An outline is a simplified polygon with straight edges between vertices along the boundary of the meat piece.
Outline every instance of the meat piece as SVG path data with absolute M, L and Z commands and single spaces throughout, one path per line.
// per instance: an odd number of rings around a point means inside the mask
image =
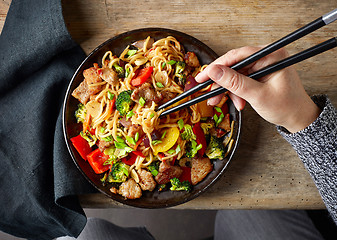
M 211 172 L 213 168 L 213 166 L 211 163 L 209 158 L 195 158 L 192 160 L 191 177 L 191 181 L 193 185 L 195 185 L 204 179 L 207 175 L 207 174 Z
M 139 40 L 133 43 L 132 45 L 138 48 L 138 49 L 142 49 L 144 47 L 144 43 L 145 43 L 147 39 L 142 39 L 144 40 Z M 154 39 L 152 38 L 150 38 L 146 46 L 146 48 L 150 48 L 154 42 Z
M 137 132 L 139 133 L 139 136 L 142 136 L 143 134 L 142 126 L 137 124 L 132 124 L 129 129 L 128 134 L 128 136 L 133 137 L 134 137 Z
M 113 145 L 113 141 L 108 142 L 103 140 L 102 140 L 98 142 L 98 147 L 102 153 L 103 152 L 104 152 L 105 149 L 108 148 Z
M 177 93 L 175 93 L 167 91 L 162 91 L 161 93 L 162 97 L 162 101 L 161 99 L 160 104 L 161 105 L 176 97 L 177 95 Z
M 171 179 L 176 177 L 179 178 L 183 171 L 179 166 L 171 166 L 168 162 L 164 161 L 160 164 L 159 168 L 159 172 L 155 179 L 156 180 L 158 184 L 165 184 L 169 182 L 170 180 Z
M 152 176 L 154 176 L 151 173 L 144 169 L 141 169 L 137 171 L 137 172 L 139 176 L 139 180 L 140 178 L 139 184 L 142 190 L 147 191 L 145 190 L 152 191 L 153 191 L 156 186 L 156 183 Z
M 193 52 L 187 52 L 184 57 L 184 59 L 187 65 L 195 68 L 200 66 L 199 60 L 198 59 L 195 53 Z
M 118 194 L 118 189 L 114 187 L 111 187 L 110 190 L 112 193 L 117 194 Z
M 101 75 L 100 75 L 103 80 L 112 85 L 116 85 L 118 83 L 119 79 L 117 72 L 116 72 L 113 70 L 109 68 L 102 68 L 101 71 Z
M 139 103 L 139 99 L 142 97 L 146 102 L 145 105 L 147 106 L 151 106 L 152 103 L 150 102 L 155 101 L 153 102 L 158 103 L 161 101 L 162 97 L 162 95 L 158 92 L 155 91 L 155 90 L 150 83 L 145 83 L 140 86 L 140 87 L 135 89 L 132 94 L 131 97 L 132 100 L 138 103 Z
M 83 75 L 88 86 L 88 91 L 90 95 L 93 95 L 101 91 L 103 87 L 102 85 L 94 85 L 102 82 L 102 80 L 97 73 L 97 69 L 94 67 L 92 67 L 83 71 Z
M 134 179 L 131 178 L 121 184 L 118 191 L 119 194 L 128 199 L 136 199 L 141 197 L 142 195 L 142 191 L 139 185 L 136 183 Z
M 87 81 L 82 81 L 78 87 L 72 92 L 72 96 L 79 100 L 82 104 L 86 104 L 88 101 L 90 97 L 89 91 L 88 90 L 88 86 L 86 82 Z
M 227 132 L 229 132 L 231 129 L 230 114 L 226 114 L 224 118 L 220 124 L 219 123 L 218 127 L 223 129 Z
M 119 123 L 125 127 L 126 128 L 130 128 L 132 124 L 132 122 L 131 121 L 126 119 L 126 117 L 124 117 L 120 119 Z

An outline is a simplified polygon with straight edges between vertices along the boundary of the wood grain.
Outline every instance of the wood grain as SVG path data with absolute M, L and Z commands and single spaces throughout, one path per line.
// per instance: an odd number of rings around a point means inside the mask
M 264 45 L 276 40 L 322 15 L 336 8 L 335 0 L 301 0 L 283 1 L 251 0 L 247 1 L 239 0 L 210 0 L 206 1 L 198 0 L 191 1 L 183 0 L 158 1 L 154 0 L 137 1 L 131 0 L 125 2 L 113 0 L 63 0 L 65 22 L 72 36 L 82 47 L 87 54 L 101 43 L 117 34 L 134 29 L 148 27 L 163 27 L 178 30 L 194 36 L 205 43 L 221 56 L 231 49 L 247 45 Z M 194 200 L 175 208 L 214 209 L 232 209 L 236 208 L 245 209 L 317 209 L 325 207 L 311 178 L 293 149 L 277 132 L 274 126 L 261 119 L 248 105 L 243 112 L 243 128 L 239 148 L 223 177 L 205 193 Z M 337 70 L 336 63 L 337 49 L 295 65 L 305 87 L 309 94 L 328 94 L 335 106 L 337 105 Z M 287 49 L 292 54 L 324 41 L 336 35 L 336 22 L 290 45 Z M 84 207 L 125 207 L 100 194 L 82 195 L 80 201 Z M 2 26 L 6 10 L 10 1 L 2 1 L 0 5 L 0 27 Z

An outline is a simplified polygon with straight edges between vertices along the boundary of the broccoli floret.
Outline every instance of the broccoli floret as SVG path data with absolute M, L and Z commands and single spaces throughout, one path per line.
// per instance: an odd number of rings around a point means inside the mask
M 171 184 L 172 186 L 170 188 L 171 191 L 190 191 L 191 189 L 191 185 L 189 181 L 187 181 L 179 182 L 181 181 L 177 178 L 172 178 L 174 179 L 170 179 Z
M 223 144 L 220 139 L 214 136 L 211 136 L 210 142 L 205 152 L 209 159 L 217 159 L 221 160 L 224 159 L 225 153 L 226 153 L 225 148 Z
M 119 79 L 120 78 L 124 78 L 125 76 L 125 71 L 123 67 L 119 66 L 117 62 L 116 61 L 113 65 L 113 66 L 118 74 Z
M 79 102 L 77 110 L 75 111 L 75 115 L 77 122 L 77 123 L 81 122 L 83 123 L 86 117 L 86 114 L 87 112 L 84 104 L 80 103 Z
M 129 166 L 122 162 L 115 162 L 113 164 L 108 177 L 108 180 L 110 183 L 115 182 L 124 182 L 126 181 L 129 174 L 128 172 L 129 170 Z
M 185 85 L 186 77 L 183 73 L 184 70 L 186 65 L 185 62 L 181 61 L 179 61 L 176 63 L 175 76 L 177 76 L 179 80 L 179 82 L 181 85 Z
M 202 147 L 202 144 L 197 145 L 197 142 L 193 140 L 187 144 L 186 151 L 186 156 L 190 158 L 193 158 Z
M 116 108 L 119 112 L 121 116 L 123 116 L 127 114 L 129 112 L 131 103 L 132 103 L 131 96 L 132 91 L 131 90 L 127 90 L 120 93 L 117 98 L 116 101 L 115 106 L 116 104 Z
M 86 131 L 85 134 L 82 130 L 80 133 L 80 134 L 82 137 L 83 138 L 88 142 L 90 147 L 92 147 L 94 144 L 95 146 L 95 144 L 97 140 L 96 136 L 91 134 L 89 131 Z
M 196 136 L 193 132 L 192 126 L 188 124 L 185 124 L 184 127 L 184 131 L 181 135 L 181 138 L 184 140 L 196 140 Z
M 151 172 L 153 176 L 157 176 L 159 172 L 159 169 L 160 161 L 155 161 L 153 162 L 147 167 L 150 172 Z

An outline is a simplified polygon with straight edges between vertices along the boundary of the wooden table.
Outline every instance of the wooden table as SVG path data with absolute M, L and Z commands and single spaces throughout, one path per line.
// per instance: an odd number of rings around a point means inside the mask
M 64 0 L 64 15 L 67 26 L 72 36 L 82 47 L 87 54 L 100 43 L 122 32 L 143 27 L 163 27 L 178 30 L 194 36 L 205 43 L 221 56 L 231 49 L 247 45 L 260 45 L 267 44 L 278 39 L 322 15 L 336 8 L 336 0 L 309 0 L 275 1 L 211 0 L 206 1 L 198 0 L 191 1 L 183 0 L 159 1 L 155 0 L 140 1 L 132 0 L 127 1 L 105 0 L 84 0 L 80 1 Z M 319 209 L 325 207 L 313 182 L 294 150 L 277 132 L 274 126 L 261 119 L 248 105 L 243 112 L 243 128 L 239 147 L 234 158 L 222 178 L 205 193 L 196 199 L 174 208 L 187 209 Z M 337 48 L 329 52 L 296 65 L 297 69 L 305 87 L 309 94 L 328 94 L 333 103 L 337 106 L 337 69 L 336 64 Z M 298 52 L 336 35 L 336 22 L 292 44 L 287 48 L 290 53 Z M 81 202 L 84 207 L 113 207 L 119 204 L 100 194 L 80 196 Z M 11 0 L 0 1 L 0 28 L 1 30 Z

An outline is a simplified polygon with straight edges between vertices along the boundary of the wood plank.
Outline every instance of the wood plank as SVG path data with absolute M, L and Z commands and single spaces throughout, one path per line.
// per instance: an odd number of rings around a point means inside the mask
M 155 0 L 139 1 L 131 0 L 126 3 L 114 0 L 63 0 L 65 22 L 71 34 L 88 55 L 96 46 L 119 33 L 143 27 L 161 27 L 175 29 L 191 35 L 204 42 L 220 55 L 231 49 L 247 45 L 262 45 L 267 44 L 287 34 L 335 8 L 335 0 L 304 0 L 280 1 L 252 0 L 248 1 L 238 0 L 212 0 L 206 1 L 196 0 L 192 2 L 185 0 L 175 0 L 160 2 Z M 230 164 L 223 177 L 205 193 L 194 200 L 175 208 L 218 209 L 232 209 L 236 208 L 247 209 L 253 208 L 258 209 L 264 208 L 269 209 L 313 209 L 325 207 L 311 178 L 293 149 L 277 132 L 274 126 L 261 119 L 249 105 L 243 112 L 243 126 L 240 144 L 234 159 Z M 305 87 L 309 94 L 328 94 L 335 106 L 337 105 L 337 73 L 336 62 L 337 50 L 335 49 L 296 65 L 297 69 Z M 290 53 L 298 52 L 336 35 L 336 22 L 286 47 Z M 85 207 L 121 207 L 121 205 L 100 194 L 93 194 L 80 196 L 81 203 Z M 9 6 L 10 0 L 0 2 L 0 28 L 1 30 Z

